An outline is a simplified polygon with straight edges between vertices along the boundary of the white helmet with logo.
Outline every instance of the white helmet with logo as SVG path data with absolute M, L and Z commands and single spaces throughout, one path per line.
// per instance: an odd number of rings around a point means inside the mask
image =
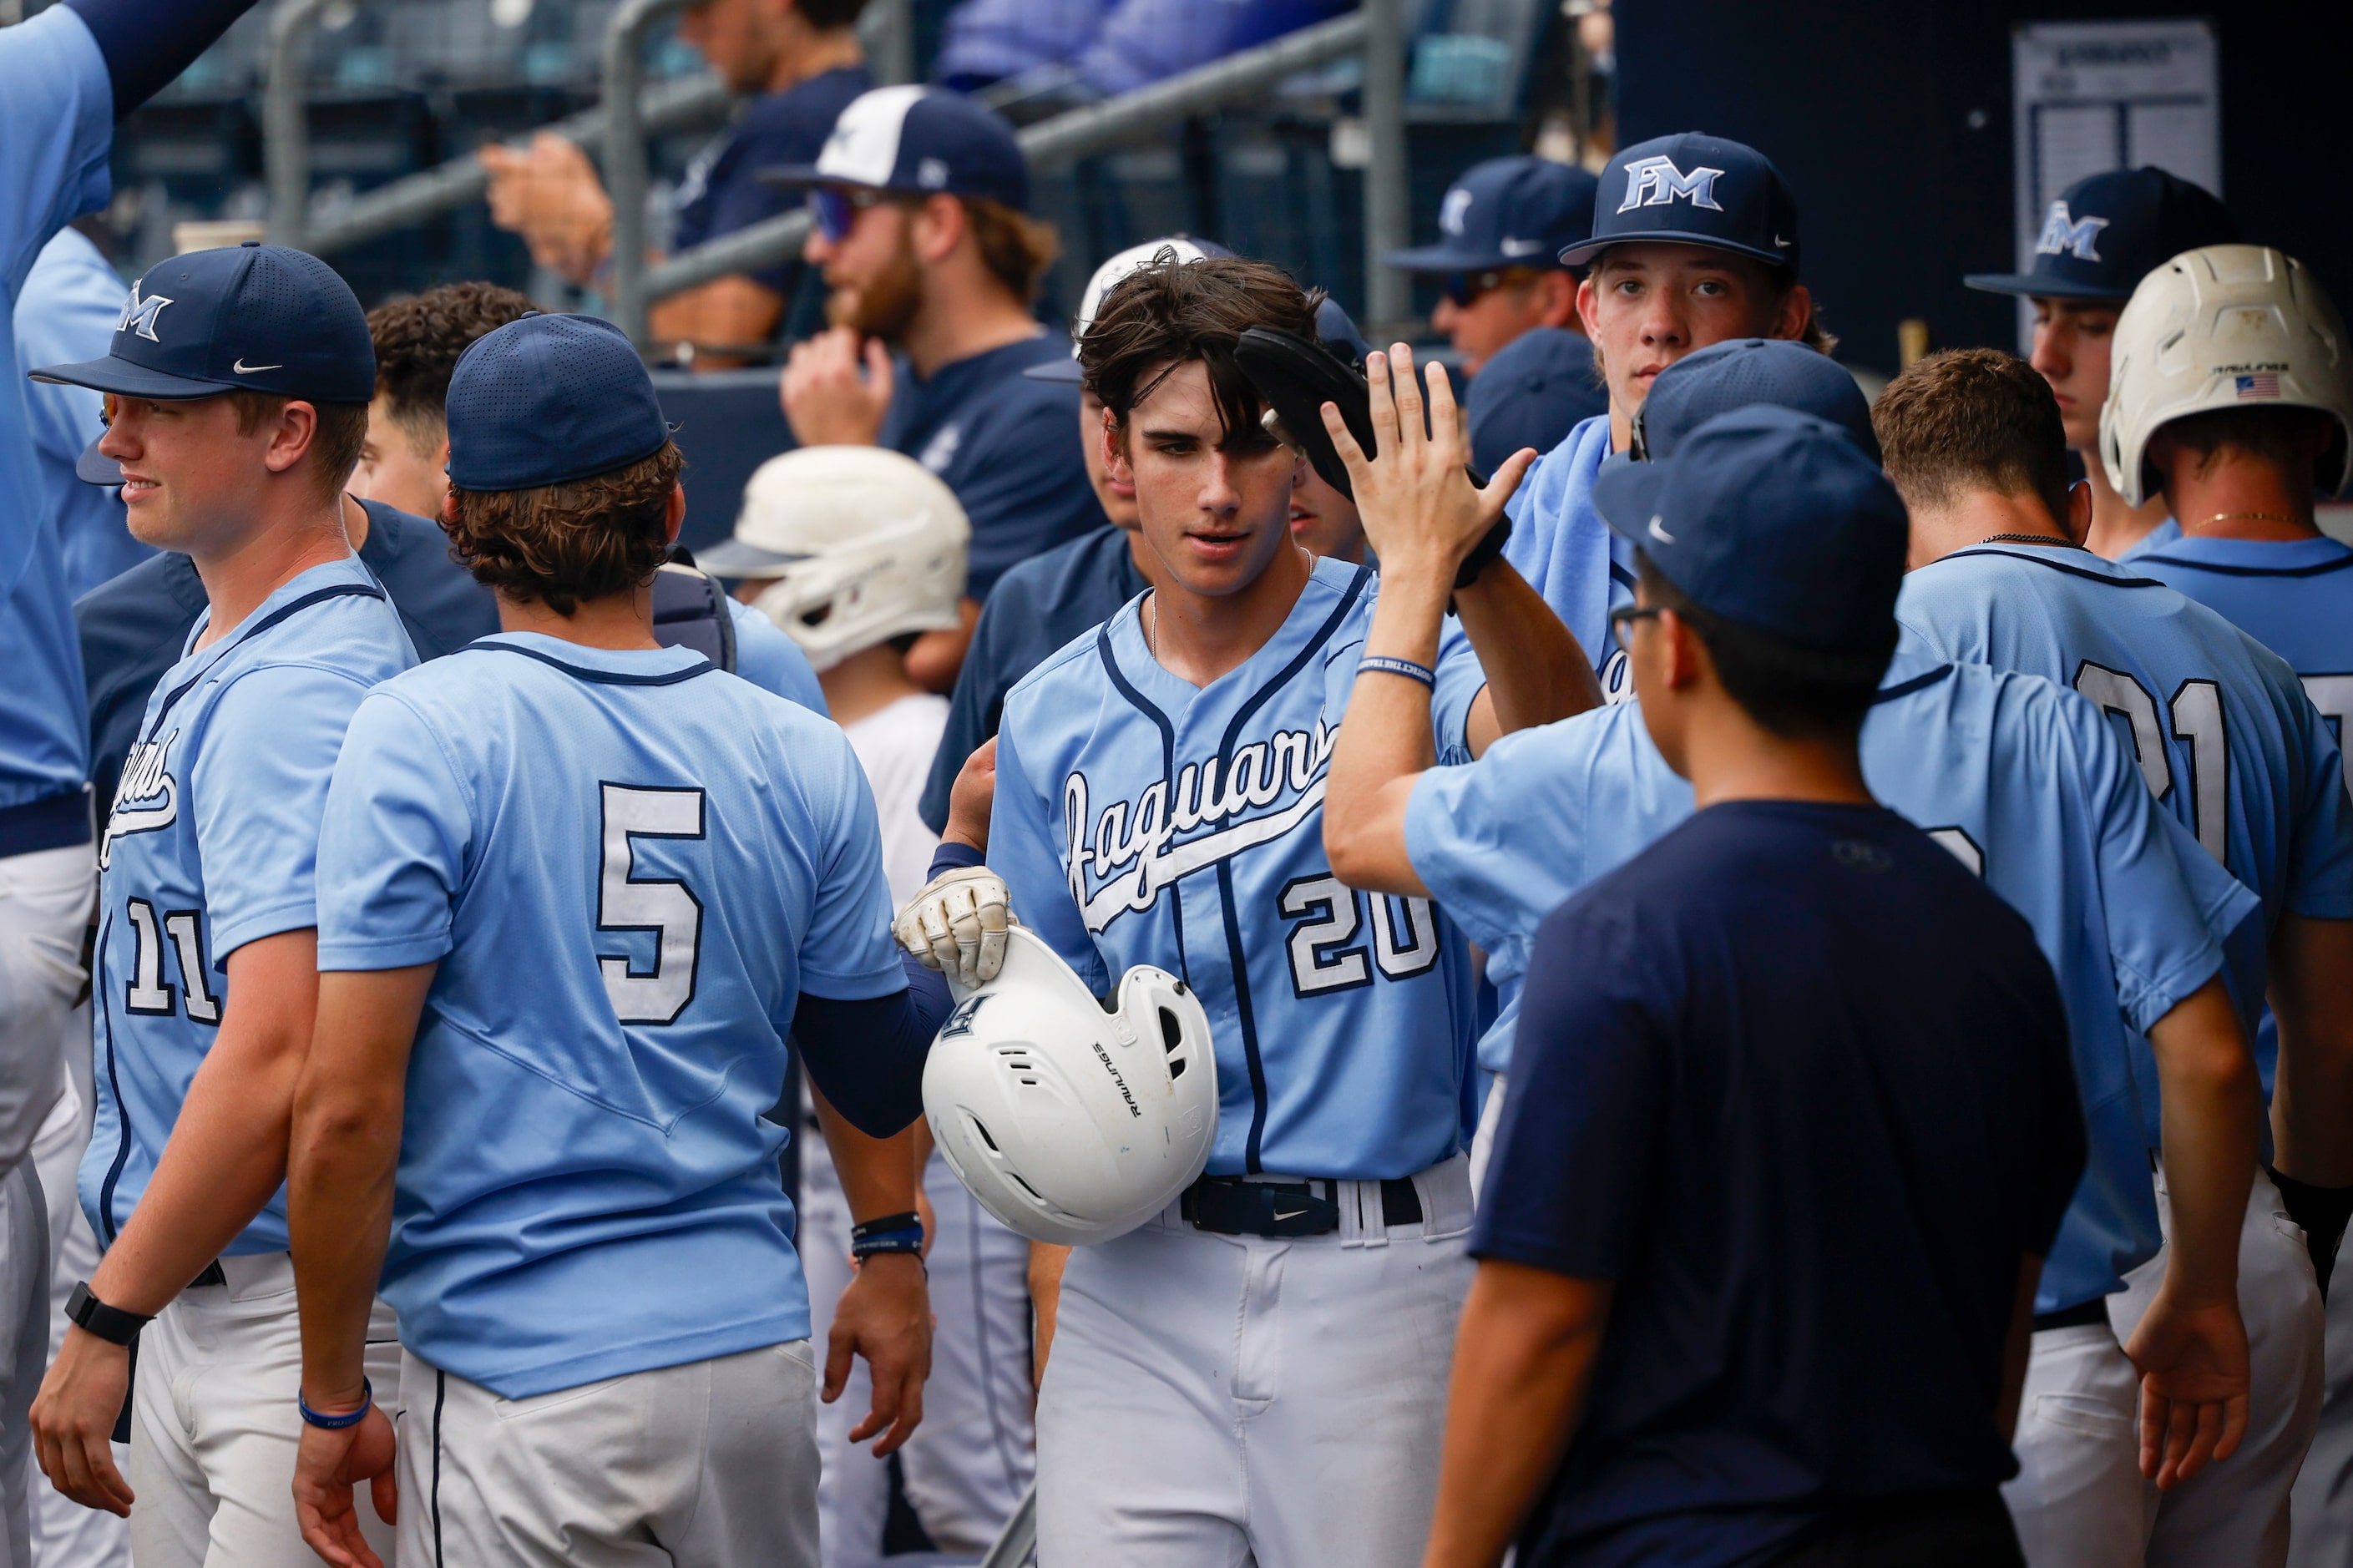
M 1065 1246 L 1104 1242 L 1131 1231 L 1165 1207 L 1202 1173 L 1216 1135 L 1218 1103 L 1216 1064 L 1206 1014 L 1196 994 L 1177 977 L 1148 965 L 1129 969 L 1110 1002 L 1098 1002 L 1077 974 L 1037 934 L 1018 926 L 1009 931 L 1003 965 L 997 978 L 965 994 L 931 1049 L 923 1079 L 926 1119 L 949 1167 L 983 1206 L 1009 1228 L 1034 1240 Z
M 733 539 L 697 554 L 697 563 L 718 577 L 776 580 L 757 598 L 755 605 L 799 645 L 816 669 L 826 669 L 856 653 L 905 633 L 959 627 L 971 525 L 952 489 L 923 466 L 900 453 L 869 446 L 805 447 L 765 461 L 746 484 Z
M 2340 437 L 2321 476 L 2323 489 L 2342 494 L 2353 472 L 2347 447 L 2353 440 L 2353 389 L 2344 321 L 2304 264 L 2267 247 L 2213 245 L 2178 255 L 2143 278 L 2115 327 L 2109 394 L 2101 415 L 2100 456 L 2110 482 L 2128 504 L 2137 506 L 2158 490 L 2144 461 L 2150 439 L 2168 421 L 2211 410 L 2305 407 L 2324 411 L 2337 421 Z

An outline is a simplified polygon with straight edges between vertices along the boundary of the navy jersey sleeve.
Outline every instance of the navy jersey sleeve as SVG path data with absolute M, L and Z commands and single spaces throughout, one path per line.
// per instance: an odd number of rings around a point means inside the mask
M 1535 942 L 1500 1134 L 1489 1166 L 1470 1251 L 1583 1279 L 1615 1279 L 1626 1270 L 1643 1228 L 1669 1095 L 1668 1039 L 1675 994 L 1652 965 L 1666 956 L 1643 953 L 1624 923 L 1580 900 L 1546 918 Z
M 985 601 L 997 580 L 1008 568 L 1103 522 L 1103 514 L 1086 479 L 1074 414 L 1069 403 L 1059 398 L 1030 401 L 988 432 L 988 451 L 955 479 L 955 489 L 972 526 L 965 596 Z
M 101 52 L 111 81 L 112 116 L 119 122 L 179 75 L 254 4 L 254 0 L 68 0 L 57 9 L 78 12 Z

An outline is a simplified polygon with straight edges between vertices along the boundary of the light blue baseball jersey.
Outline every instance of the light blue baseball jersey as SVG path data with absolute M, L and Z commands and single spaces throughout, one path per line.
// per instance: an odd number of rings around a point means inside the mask
M 2138 1033 L 2219 971 L 2223 936 L 2253 910 L 2255 901 L 2152 803 L 2128 757 L 2089 706 L 2036 678 L 1926 659 L 1913 647 L 1900 656 L 1862 734 L 1863 768 L 1874 795 L 1938 839 L 2028 920 L 2062 986 L 2092 1158 L 2042 1277 L 2037 1310 L 2056 1310 L 2121 1289 L 2122 1274 L 2154 1254 L 2161 1239 L 2149 1181 L 2132 1050 Z M 1692 793 L 1652 746 L 1637 706 L 1630 703 L 1501 738 L 1475 765 L 1428 771 L 1415 785 L 1406 826 L 1415 871 L 1489 955 L 1490 973 L 1508 983 L 1512 1003 L 1482 1047 L 1485 1065 L 1504 1071 L 1528 949 L 1539 921 L 1565 898 L 1627 861 L 1692 814 Z
M 793 639 L 756 608 L 730 597 L 726 602 L 734 625 L 736 644 L 735 673 L 751 683 L 822 716 L 829 715 L 823 690 L 805 652 Z
M 2267 1094 L 2275 1064 L 2275 1042 L 2262 1029 L 2268 933 L 2284 912 L 2328 919 L 2353 918 L 2353 815 L 2345 799 L 2342 752 L 2287 663 L 2226 620 L 2130 564 L 2112 563 L 2073 546 L 2001 543 L 1966 548 L 1908 574 L 1898 599 L 1897 618 L 1943 657 L 2034 673 L 2072 687 L 2108 714 L 2152 793 L 2208 851 L 2261 899 L 2263 918 L 2231 933 L 2225 974 L 2252 1038 Z M 2151 1148 L 2159 1135 L 2155 1062 L 2143 1047 L 2138 1065 Z
M 45 521 L 53 529 L 62 557 L 65 591 L 75 598 L 157 552 L 131 536 L 118 489 L 82 482 L 74 470 L 77 458 L 103 431 L 100 392 L 58 383 L 26 383 L 25 389 L 44 496 Z M 70 226 L 59 229 L 42 249 L 16 304 L 16 358 L 20 374 L 38 367 L 101 358 L 107 354 L 129 288 L 86 236 Z
M 382 1289 L 400 1315 L 404 1344 L 433 1364 L 511 1398 L 795 1340 L 808 1333 L 807 1302 L 776 1161 L 788 1130 L 762 1117 L 781 1097 L 792 1018 L 801 994 L 856 1001 L 903 991 L 871 795 L 847 739 L 831 722 L 721 671 L 691 649 L 600 650 L 527 633 L 500 633 L 385 684 L 355 716 L 328 803 L 321 850 L 322 970 L 375 970 L 438 962 L 411 1057 L 394 1219 Z
M 2180 536 L 2129 558 L 2135 570 L 2161 581 L 2221 615 L 2290 664 L 2342 750 L 2353 713 L 2353 549 L 2325 536 L 2293 542 Z
M 82 20 L 67 6 L 53 6 L 0 34 L 0 365 L 10 367 L 0 388 L 0 809 L 82 789 L 87 776 L 87 726 L 79 645 L 56 534 L 46 523 L 37 454 L 31 435 L 26 381 L 16 372 L 15 308 L 29 272 L 49 236 L 72 216 L 101 206 L 109 197 L 113 91 L 102 56 Z
M 1626 658 L 1606 620 L 1610 608 L 1632 602 L 1635 584 L 1633 547 L 1607 527 L 1592 503 L 1592 485 L 1611 447 L 1607 414 L 1589 417 L 1574 427 L 1561 444 L 1539 459 L 1505 507 L 1514 526 L 1504 554 L 1570 628 L 1596 668 L 1606 700 L 1615 704 L 1632 699 Z
M 999 736 L 988 863 L 1007 882 L 1018 917 L 1048 942 L 1100 995 L 1133 965 L 1154 964 L 1185 978 L 1203 1001 L 1217 1047 L 1221 1109 L 1208 1171 L 1347 1178 L 1401 1178 L 1449 1157 L 1468 1133 L 1475 1022 L 1470 958 L 1456 928 L 1430 900 L 1362 894 L 1332 875 L 1322 840 L 1328 757 L 1354 682 L 1378 581 L 1369 570 L 1324 560 L 1277 633 L 1239 668 L 1199 689 L 1162 668 L 1145 643 L 1135 600 L 1046 660 L 1008 693 Z M 1464 724 L 1485 677 L 1458 632 L 1440 654 L 1433 729 L 1441 759 L 1467 760 Z
M 2168 516 L 2116 558 L 2119 563 L 2136 560 L 2146 554 L 2158 552 L 2184 537 L 2178 521 Z
M 157 685 L 125 765 L 103 837 L 95 972 L 95 1131 L 79 1173 L 80 1202 L 102 1244 L 111 1244 L 144 1190 L 227 1006 L 227 959 L 250 941 L 321 924 L 316 858 L 331 775 L 349 722 L 370 689 L 416 663 L 412 646 L 384 590 L 355 555 L 306 571 L 278 589 L 220 641 L 185 655 Z M 288 1244 L 282 1189 L 225 1251 L 235 1256 L 284 1250 Z M 187 636 L 191 648 L 207 629 L 208 611 Z

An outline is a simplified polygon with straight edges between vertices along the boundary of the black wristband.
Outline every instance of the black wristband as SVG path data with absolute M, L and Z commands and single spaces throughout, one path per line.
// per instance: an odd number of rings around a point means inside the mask
M 2291 1220 L 2306 1232 L 2306 1242 L 2323 1300 L 2327 1298 L 2338 1247 L 2353 1214 L 2353 1187 L 2325 1188 L 2306 1184 L 2271 1168 L 2267 1171 L 2281 1197 L 2282 1205 Z
M 924 1236 L 920 1216 L 913 1210 L 877 1218 L 853 1226 L 851 1257 L 857 1260 L 885 1254 L 913 1254 L 920 1257 Z
M 1499 519 L 1461 563 L 1455 576 L 1453 587 L 1459 590 L 1474 584 L 1489 565 L 1501 556 L 1512 531 L 1512 521 L 1507 516 Z
M 881 1216 L 852 1225 L 852 1243 L 890 1233 L 906 1230 L 921 1230 L 921 1215 L 913 1210 Z
M 78 1281 L 64 1310 L 69 1321 L 100 1339 L 118 1345 L 129 1346 L 153 1317 L 107 1306 L 93 1293 L 87 1281 Z

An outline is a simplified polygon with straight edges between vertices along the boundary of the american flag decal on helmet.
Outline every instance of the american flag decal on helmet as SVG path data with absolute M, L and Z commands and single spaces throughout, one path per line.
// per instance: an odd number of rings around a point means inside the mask
M 2274 371 L 2235 376 L 2236 396 L 2241 399 L 2254 398 L 2277 398 L 2280 395 L 2279 378 Z

